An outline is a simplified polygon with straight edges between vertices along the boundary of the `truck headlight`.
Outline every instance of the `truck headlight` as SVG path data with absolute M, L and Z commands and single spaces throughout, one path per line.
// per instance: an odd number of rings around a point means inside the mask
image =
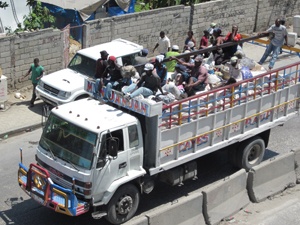
M 38 86 L 42 88 L 44 88 L 44 82 L 41 80 L 40 79 Z
M 58 96 L 62 97 L 63 98 L 67 98 L 71 96 L 71 92 L 61 91 L 59 91 Z
M 41 190 L 44 190 L 45 188 L 46 183 L 42 177 L 36 174 L 33 176 L 33 181 L 36 187 Z

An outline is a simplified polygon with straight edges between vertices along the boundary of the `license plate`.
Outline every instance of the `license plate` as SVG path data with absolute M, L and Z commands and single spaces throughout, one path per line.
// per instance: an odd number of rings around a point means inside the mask
M 41 204 L 44 205 L 44 199 L 43 199 L 40 197 L 32 193 L 31 192 L 31 197 L 36 201 Z

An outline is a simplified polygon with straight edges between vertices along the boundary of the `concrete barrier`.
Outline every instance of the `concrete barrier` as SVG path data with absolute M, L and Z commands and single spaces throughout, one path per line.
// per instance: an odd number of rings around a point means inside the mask
M 124 225 L 149 225 L 148 220 L 148 218 L 147 217 L 143 215 L 144 216 L 138 216 L 133 218 L 127 222 L 125 223 L 121 223 Z
M 210 225 L 213 224 L 218 224 L 221 220 L 234 214 L 244 207 L 250 203 L 246 188 L 247 180 L 247 176 L 246 172 L 243 168 L 231 176 L 227 179 L 214 185 L 201 193 L 203 193 L 203 212 L 205 219 L 206 223 Z
M 247 187 L 248 193 L 250 198 L 252 202 L 260 202 L 264 200 L 270 196 L 272 196 L 281 192 L 291 185 L 295 185 L 296 180 L 296 176 L 294 168 L 295 163 L 294 154 L 295 153 L 291 152 L 286 154 L 282 155 L 268 161 L 265 161 L 251 169 L 248 174 Z
M 200 191 L 198 191 L 190 194 L 189 196 L 180 198 L 177 203 L 170 204 L 161 206 L 153 211 L 146 214 L 148 218 L 149 225 L 163 224 L 182 225 L 205 225 L 205 221 L 202 212 L 203 197 Z
M 291 151 L 294 152 L 295 156 L 295 167 L 296 179 L 296 183 L 299 184 L 300 184 L 300 147 L 299 149 L 293 150 Z

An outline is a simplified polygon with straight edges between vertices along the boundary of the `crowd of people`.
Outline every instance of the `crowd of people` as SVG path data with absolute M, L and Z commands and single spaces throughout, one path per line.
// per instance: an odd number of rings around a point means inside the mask
M 107 87 L 103 97 L 106 102 L 110 97 L 112 88 L 124 93 L 125 99 L 130 99 L 140 95 L 146 97 L 160 93 L 162 99 L 175 99 L 179 100 L 196 94 L 198 92 L 234 83 L 241 80 L 251 78 L 251 69 L 256 65 L 243 54 L 242 47 L 239 43 L 242 37 L 239 33 L 237 25 L 232 25 L 232 30 L 225 35 L 222 34 L 222 30 L 216 23 L 212 23 L 209 29 L 203 31 L 203 34 L 198 45 L 193 31 L 189 30 L 186 38 L 183 44 L 183 48 L 181 51 L 178 45 L 171 45 L 170 39 L 166 35 L 164 31 L 160 32 L 158 41 L 152 51 L 158 51 L 158 55 L 152 58 L 147 57 L 149 52 L 147 49 L 143 49 L 140 54 L 135 58 L 136 64 L 144 64 L 144 68 L 139 71 L 139 75 L 133 79 L 123 76 L 121 72 L 121 66 L 117 64 L 115 56 L 111 56 L 105 51 L 100 52 L 101 57 L 97 62 L 95 78 L 98 79 L 99 89 L 104 85 Z M 259 63 L 263 64 L 267 57 L 272 53 L 272 59 L 270 60 L 269 69 L 272 69 L 283 44 L 287 44 L 287 32 L 285 27 L 277 18 L 275 24 L 262 34 L 270 33 L 274 34 L 270 44 L 267 48 L 265 53 Z M 189 56 L 177 58 L 177 56 L 183 53 L 191 53 L 198 50 L 205 49 L 212 46 L 216 46 L 213 51 L 203 51 L 203 54 L 185 54 Z M 228 72 L 229 76 L 225 77 L 220 71 L 224 66 L 228 68 Z M 229 42 L 236 42 L 236 44 L 221 48 L 220 45 Z M 219 84 L 214 86 L 209 80 L 214 80 Z M 214 76 L 214 79 L 208 78 Z

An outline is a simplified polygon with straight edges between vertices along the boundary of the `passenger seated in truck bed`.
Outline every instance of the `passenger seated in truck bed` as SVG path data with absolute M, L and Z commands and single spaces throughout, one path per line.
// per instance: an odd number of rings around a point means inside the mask
M 205 90 L 205 88 L 207 84 L 208 72 L 206 68 L 202 65 L 203 59 L 201 56 L 197 56 L 194 61 L 194 64 L 187 63 L 177 59 L 177 58 L 173 57 L 177 60 L 178 63 L 183 65 L 186 66 L 191 69 L 190 78 L 189 78 L 185 87 L 185 90 L 189 97 L 190 96 L 194 95 L 197 92 Z
M 129 100 L 141 94 L 145 98 L 150 96 L 151 95 L 155 95 L 158 89 L 162 94 L 163 92 L 161 86 L 161 81 L 159 77 L 155 74 L 153 72 L 154 67 L 153 64 L 147 63 L 144 68 L 145 73 L 142 74 L 141 78 L 137 84 L 135 83 L 132 84 L 123 90 L 125 94 L 125 99 Z

